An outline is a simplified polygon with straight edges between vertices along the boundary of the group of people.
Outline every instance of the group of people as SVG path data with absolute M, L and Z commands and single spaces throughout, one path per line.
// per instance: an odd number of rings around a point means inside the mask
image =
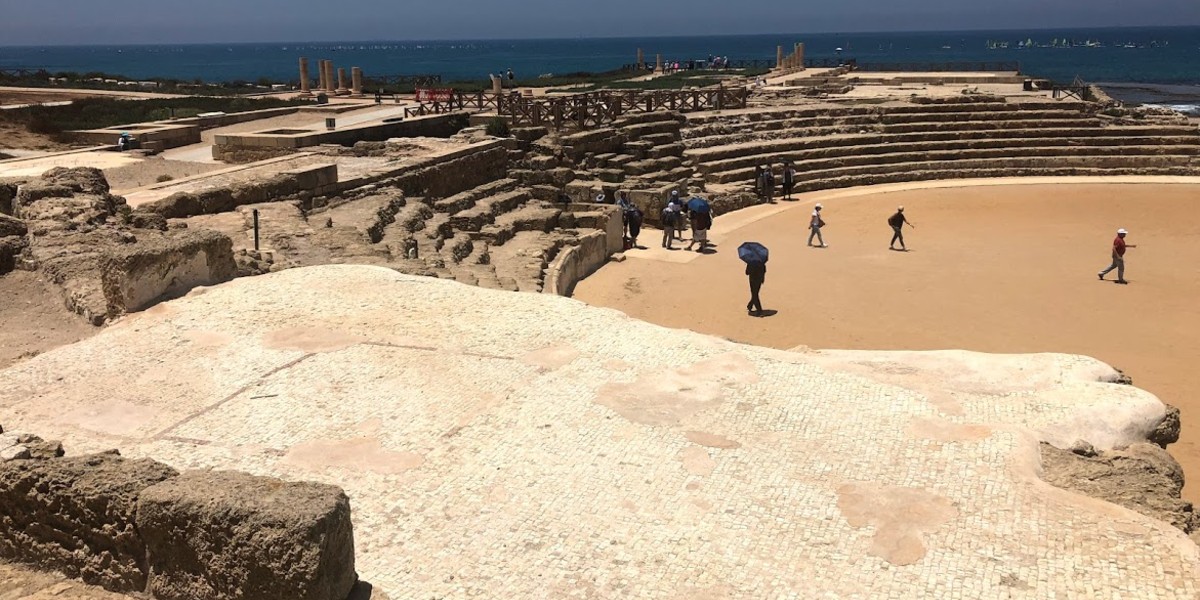
M 689 252 L 698 245 L 697 252 L 703 252 L 708 244 L 708 231 L 712 225 L 714 216 L 711 207 L 705 202 L 694 203 L 684 201 L 677 190 L 672 190 L 670 199 L 661 213 L 661 219 L 663 231 L 662 247 L 673 250 L 673 243 L 677 238 L 682 244 L 683 236 L 683 231 L 686 225 L 690 225 L 692 236 L 686 248 Z
M 756 165 L 754 178 L 756 194 L 762 202 L 773 203 L 777 181 L 772 164 Z M 783 199 L 790 200 L 795 186 L 797 171 L 791 163 L 783 163 L 780 176 Z
M 765 280 L 766 268 L 764 263 L 751 262 L 747 264 L 745 272 L 749 280 L 751 297 L 747 305 L 747 312 L 753 316 L 761 316 L 763 312 L 760 296 L 760 292 Z M 903 227 L 907 225 L 916 228 L 907 218 L 903 206 L 899 206 L 894 214 L 886 220 L 893 232 L 893 236 L 889 245 L 889 249 L 894 250 L 907 251 L 903 235 Z M 816 203 L 809 219 L 809 235 L 807 243 L 809 247 L 827 248 L 822 231 L 826 224 L 823 218 L 823 207 L 822 203 Z M 895 247 L 898 241 L 901 248 Z

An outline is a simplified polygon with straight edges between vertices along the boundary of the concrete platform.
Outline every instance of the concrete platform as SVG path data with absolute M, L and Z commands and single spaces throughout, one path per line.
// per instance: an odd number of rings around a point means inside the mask
M 352 498 L 359 575 L 391 597 L 888 598 L 1195 598 L 1200 570 L 1200 549 L 1175 528 L 1110 504 L 1053 488 L 1039 479 L 1038 440 L 1074 437 L 1105 449 L 1143 437 L 1163 416 L 1163 404 L 1137 388 L 1107 383 L 1117 372 L 1092 358 L 1052 354 L 1004 356 L 963 353 L 788 352 L 735 344 L 717 338 L 654 326 L 565 298 L 491 291 L 372 267 L 326 266 L 235 280 L 127 318 L 94 338 L 37 357 L 0 373 L 0 411 L 8 427 L 62 440 L 71 453 L 119 447 L 127 457 L 152 456 L 180 468 L 226 468 L 341 485 Z

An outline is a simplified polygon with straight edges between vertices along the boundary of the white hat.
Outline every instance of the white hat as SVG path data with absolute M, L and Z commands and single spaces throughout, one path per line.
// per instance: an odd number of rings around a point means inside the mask
M 1117 233 L 1120 234 L 1125 234 L 1129 233 L 1125 229 L 1121 228 L 1122 229 L 1118 229 Z
M 823 208 L 822 204 L 818 203 L 815 205 L 815 209 L 819 209 Z
M 904 207 L 903 206 L 899 206 L 897 210 L 899 211 L 903 211 L 904 209 Z

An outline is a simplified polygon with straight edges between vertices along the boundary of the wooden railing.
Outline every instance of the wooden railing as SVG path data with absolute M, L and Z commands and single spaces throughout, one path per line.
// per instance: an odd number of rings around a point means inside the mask
M 1014 72 L 1020 72 L 1020 63 L 1015 61 L 997 62 L 927 62 L 861 63 L 849 58 L 846 62 L 853 65 L 856 71 L 871 72 Z
M 705 60 L 670 60 L 664 59 L 663 64 L 666 69 L 673 70 L 673 65 L 677 63 L 680 65 L 679 70 L 722 70 L 731 69 L 735 70 L 754 69 L 770 69 L 775 67 L 775 59 L 731 59 L 722 63 L 711 63 Z M 634 63 L 622 65 L 621 71 L 653 71 L 657 66 L 655 62 L 646 62 L 641 64 Z
M 693 90 L 643 90 L 601 91 L 562 96 L 527 97 L 516 94 L 497 95 L 486 92 L 467 93 L 457 92 L 444 99 L 422 103 L 405 109 L 405 117 L 440 114 L 462 110 L 476 111 L 495 110 L 497 114 L 506 118 L 515 126 L 545 126 L 559 129 L 568 127 L 582 129 L 598 127 L 616 120 L 625 114 L 669 110 L 683 112 L 745 108 L 750 93 L 746 88 L 718 86 Z
M 381 86 L 400 86 L 411 85 L 415 87 L 434 87 L 442 83 L 442 75 L 424 74 L 426 75 L 387 75 L 369 76 L 364 78 L 364 82 L 368 87 Z

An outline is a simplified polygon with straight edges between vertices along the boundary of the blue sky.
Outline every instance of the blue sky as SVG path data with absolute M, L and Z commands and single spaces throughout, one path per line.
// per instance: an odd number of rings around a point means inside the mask
M 612 37 L 800 32 L 810 33 L 839 32 L 1189 25 L 1200 26 L 1200 0 L 841 0 L 820 2 L 807 0 L 450 0 L 0 0 L 0 45 L 22 45 L 451 39 Z

